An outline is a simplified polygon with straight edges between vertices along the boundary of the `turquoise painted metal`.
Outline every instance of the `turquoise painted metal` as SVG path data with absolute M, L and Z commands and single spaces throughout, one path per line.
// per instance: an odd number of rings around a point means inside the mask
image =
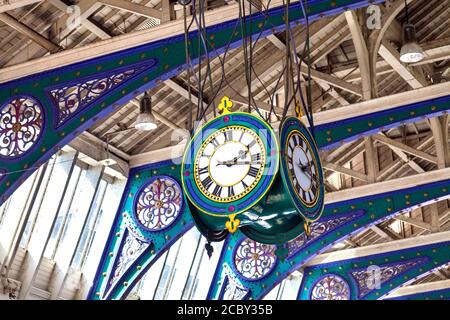
M 308 267 L 304 268 L 304 277 L 298 295 L 298 299 L 303 300 L 373 300 L 381 298 L 399 287 L 412 282 L 441 266 L 448 263 L 450 259 L 450 241 L 445 241 L 430 245 L 420 246 L 412 248 L 340 261 Z
M 167 161 L 159 163 L 148 165 L 136 169 L 132 169 L 114 222 L 97 271 L 93 285 L 90 290 L 89 299 L 119 299 L 125 296 L 142 276 L 170 246 L 194 225 L 189 210 L 185 205 L 185 200 L 181 191 L 181 201 L 178 205 L 180 209 L 178 215 L 168 214 L 169 219 L 160 219 L 159 224 L 150 222 L 156 218 L 162 217 L 162 212 L 145 212 L 143 216 L 138 214 L 142 207 L 150 207 L 153 200 L 164 202 L 165 195 L 174 193 L 166 192 L 159 198 L 153 195 L 149 198 L 148 191 L 145 187 L 156 178 L 162 180 L 170 178 L 172 183 L 181 190 L 180 167 L 171 161 Z M 165 207 L 167 202 L 162 204 L 161 208 Z M 143 199 L 142 203 L 136 199 Z
M 311 225 L 311 237 L 306 237 L 304 233 L 276 250 L 286 250 L 285 259 L 275 257 L 276 262 L 270 272 L 262 278 L 249 280 L 239 275 L 235 263 L 236 248 L 246 236 L 239 230 L 227 238 L 212 282 L 208 298 L 213 299 L 223 298 L 225 285 L 238 282 L 246 293 L 246 299 L 260 299 L 289 274 L 310 259 L 330 246 L 361 230 L 398 214 L 402 210 L 427 203 L 448 195 L 450 181 L 441 181 L 436 183 L 420 185 L 415 188 L 397 191 L 393 193 L 375 195 L 368 198 L 361 198 L 325 206 L 323 217 Z M 167 176 L 171 177 L 180 183 L 180 166 L 167 161 L 132 169 L 124 194 L 97 272 L 89 297 L 91 299 L 123 299 L 148 269 L 177 239 L 194 226 L 191 213 L 186 205 L 171 225 L 158 231 L 150 231 L 139 223 L 136 217 L 136 203 L 140 193 L 149 182 L 156 177 Z M 139 255 L 129 258 L 129 263 L 118 266 L 119 258 L 124 256 L 125 232 L 141 241 L 144 249 Z
M 399 192 L 374 196 L 369 199 L 355 199 L 342 203 L 326 206 L 321 220 L 312 225 L 312 237 L 307 239 L 304 233 L 293 241 L 289 242 L 290 252 L 284 261 L 279 260 L 273 272 L 265 278 L 259 281 L 247 281 L 239 278 L 230 266 L 232 262 L 232 253 L 236 245 L 245 236 L 239 229 L 235 234 L 227 238 L 226 250 L 222 252 L 215 276 L 212 282 L 208 298 L 213 299 L 219 298 L 225 283 L 231 283 L 228 279 L 232 277 L 241 282 L 247 292 L 246 299 L 257 299 L 262 297 L 285 278 L 291 272 L 303 264 L 309 259 L 329 246 L 367 227 L 397 214 L 403 209 L 426 203 L 435 199 L 447 196 L 449 192 L 450 182 L 444 181 L 438 183 L 423 185 L 412 190 L 404 190 Z M 121 241 L 114 235 L 117 230 L 122 230 L 124 225 L 121 214 L 124 210 L 122 206 L 118 213 L 98 270 L 90 298 L 99 299 L 103 297 L 103 292 L 99 297 L 94 294 L 101 291 L 107 281 L 106 277 L 113 270 L 111 253 L 116 256 Z M 172 242 L 167 240 L 159 245 L 152 256 L 142 260 L 142 268 L 127 271 L 127 286 L 118 286 L 115 290 L 110 292 L 109 298 L 123 298 L 125 294 L 142 275 L 143 270 L 153 264 L 162 253 L 169 248 Z M 149 177 L 154 173 L 146 168 L 158 169 L 167 166 L 169 162 L 132 169 L 127 189 L 137 190 L 144 181 L 135 179 L 142 174 Z M 180 236 L 194 225 L 191 216 L 186 208 L 183 215 L 187 223 L 185 227 L 181 227 L 168 237 Z M 436 100 L 429 100 L 416 105 L 404 106 L 411 112 L 426 105 L 430 113 L 436 111 L 433 106 L 437 104 Z M 133 194 L 126 191 L 121 202 L 132 201 Z M 448 96 L 441 99 L 441 107 L 448 108 L 450 97 Z M 345 126 L 340 121 L 332 125 L 338 127 Z M 382 115 L 373 114 L 373 117 L 382 117 Z M 179 176 L 179 167 L 174 170 Z M 321 130 L 316 130 L 316 134 L 320 134 Z M 319 230 L 326 230 L 321 234 Z M 405 198 L 409 196 L 411 200 Z
M 25 180 L 37 168 L 51 157 L 54 153 L 96 122 L 138 95 L 182 71 L 185 66 L 184 35 L 180 34 L 172 37 L 52 70 L 27 76 L 16 80 L 0 84 L 0 113 L 11 113 L 18 98 L 36 101 L 42 111 L 41 116 L 33 125 L 8 127 L 8 134 L 13 136 L 21 130 L 27 133 L 26 139 L 33 138 L 26 143 L 33 146 L 10 157 L 3 158 L 0 167 L 0 204 L 4 202 Z M 238 19 L 206 28 L 206 36 L 209 40 L 214 36 L 214 41 L 208 41 L 209 57 L 216 56 L 226 49 L 239 46 L 242 36 Z M 283 20 L 284 8 L 280 6 L 269 10 L 267 14 L 255 13 L 245 24 L 246 34 L 258 37 L 264 37 L 272 33 L 281 31 L 286 24 Z M 308 11 L 311 21 L 349 9 L 359 8 L 368 5 L 369 1 L 353 0 L 311 0 Z M 205 54 L 203 47 L 199 53 L 197 46 L 198 36 L 197 31 L 189 33 L 192 64 L 195 64 L 199 57 Z M 292 3 L 290 11 L 290 20 L 293 26 L 305 21 L 299 3 Z M 3 151 L 11 149 L 11 145 L 17 139 L 5 140 L 3 135 L 1 139 L 8 145 Z M 10 123 L 10 119 L 17 119 L 15 114 L 11 114 L 1 120 Z M 19 115 L 27 107 L 23 104 L 17 110 Z M 384 1 L 371 1 L 378 4 Z M 39 134 L 34 136 L 37 129 Z
M 215 275 L 212 281 L 208 295 L 209 299 L 223 299 L 224 285 L 231 282 L 225 280 L 231 276 L 235 279 L 234 283 L 238 283 L 240 288 L 244 288 L 248 291 L 246 299 L 260 299 L 291 273 L 313 257 L 322 252 L 334 244 L 371 226 L 399 214 L 406 209 L 425 204 L 448 195 L 450 188 L 450 180 L 433 183 L 420 185 L 416 187 L 388 193 L 384 193 L 362 198 L 356 198 L 348 201 L 326 205 L 322 218 L 311 225 L 311 236 L 307 237 L 304 233 L 284 246 L 284 250 L 288 250 L 287 258 L 279 261 L 271 272 L 264 278 L 250 281 L 241 276 L 233 267 L 234 263 L 235 248 L 245 235 L 239 232 L 227 239 L 220 257 Z

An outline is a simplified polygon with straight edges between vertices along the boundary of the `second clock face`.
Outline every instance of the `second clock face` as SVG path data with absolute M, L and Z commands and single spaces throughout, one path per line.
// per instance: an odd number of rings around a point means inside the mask
M 301 132 L 297 131 L 292 131 L 287 140 L 287 156 L 289 176 L 294 187 L 295 191 L 305 204 L 314 204 L 318 198 L 320 186 L 319 174 L 316 161 L 313 155 L 313 151 L 307 140 Z
M 281 169 L 283 181 L 287 192 L 290 196 L 298 212 L 306 220 L 311 222 L 319 219 L 323 211 L 324 205 L 324 193 L 323 174 L 318 150 L 313 137 L 305 125 L 297 117 L 287 117 L 280 126 L 280 142 L 282 146 Z
M 204 196 L 211 200 L 218 202 L 229 202 L 237 200 L 248 194 L 259 182 L 263 174 L 266 163 L 266 152 L 264 143 L 261 139 L 253 130 L 240 126 L 228 126 L 217 131 L 206 139 L 201 145 L 195 158 L 196 162 L 194 168 L 195 182 Z

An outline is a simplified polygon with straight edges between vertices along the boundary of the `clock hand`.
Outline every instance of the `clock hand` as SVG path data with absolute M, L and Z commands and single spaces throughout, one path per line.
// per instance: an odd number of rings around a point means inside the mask
M 307 165 L 302 165 L 300 160 L 300 163 L 299 161 L 298 165 L 304 174 L 308 176 L 311 181 L 313 180 L 310 164 L 310 162 L 309 161 Z
M 223 165 L 227 165 L 228 167 L 234 164 L 236 164 L 238 159 L 245 159 L 246 156 L 248 152 L 248 150 L 242 151 L 243 150 L 239 151 L 239 155 L 235 157 L 231 160 L 225 161 L 218 161 L 216 166 Z
M 254 165 L 261 164 L 260 162 L 244 161 L 239 161 L 235 160 L 237 161 L 230 161 L 218 162 L 217 166 L 218 165 L 225 165 L 229 166 L 234 165 Z

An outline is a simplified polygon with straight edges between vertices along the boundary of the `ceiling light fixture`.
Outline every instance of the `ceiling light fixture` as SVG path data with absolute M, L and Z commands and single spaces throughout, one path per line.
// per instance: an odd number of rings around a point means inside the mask
M 407 0 L 405 0 L 405 6 L 406 22 L 403 26 L 403 44 L 401 48 L 400 55 L 400 60 L 404 63 L 416 63 L 424 59 L 424 51 L 420 46 L 417 41 L 416 35 L 416 31 L 414 25 L 409 23 L 408 8 Z
M 157 128 L 156 120 L 153 114 L 152 113 L 152 107 L 151 96 L 146 92 L 140 102 L 140 112 L 136 120 L 135 127 L 138 130 L 144 131 L 148 131 L 153 130 Z

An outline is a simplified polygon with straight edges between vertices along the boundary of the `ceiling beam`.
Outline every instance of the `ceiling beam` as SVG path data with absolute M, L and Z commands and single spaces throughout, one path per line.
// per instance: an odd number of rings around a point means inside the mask
M 318 84 L 325 83 L 334 87 L 336 87 L 354 94 L 360 96 L 362 95 L 360 87 L 346 81 L 330 75 L 316 70 L 312 68 L 311 71 L 311 76 Z M 284 53 L 286 46 L 285 42 L 275 35 L 270 35 L 266 38 L 273 44 L 282 52 Z M 300 72 L 304 75 L 308 75 L 308 68 L 306 64 L 302 61 L 300 68 Z M 275 69 L 279 64 L 273 64 L 270 69 Z M 322 89 L 328 90 L 329 88 L 328 86 Z M 298 59 L 301 59 L 300 55 Z
M 80 18 L 81 25 L 88 30 L 94 34 L 99 38 L 103 40 L 111 39 L 111 36 L 106 32 L 88 19 L 95 11 L 99 9 L 103 5 L 100 3 L 95 1 L 90 5 L 81 9 L 82 11 Z M 60 0 L 46 0 L 60 10 L 66 13 L 69 6 Z M 68 36 L 73 29 L 67 26 L 60 34 L 60 38 L 63 39 Z
M 351 169 L 340 166 L 330 162 L 322 161 L 322 167 L 326 169 L 331 171 L 340 173 L 345 175 L 365 182 L 369 182 L 369 178 L 367 175 L 360 172 L 355 171 Z
M 438 98 L 448 96 L 450 91 L 450 82 L 447 82 L 438 84 L 406 92 L 402 92 L 397 94 L 386 96 L 357 103 L 348 106 L 317 113 L 314 117 L 315 126 L 318 126 L 326 123 L 330 123 L 381 111 L 416 103 Z
M 61 49 L 60 47 L 49 40 L 34 30 L 20 22 L 10 15 L 6 13 L 0 13 L 0 21 L 1 21 L 17 31 L 18 32 L 27 37 L 44 48 L 53 53 L 60 51 Z
M 2 5 L 1 3 L 0 6 L 0 13 L 9 11 L 13 10 L 36 3 L 43 1 L 44 0 L 9 0 L 7 1 L 3 1 Z
M 354 45 L 358 62 L 362 77 L 361 81 L 362 87 L 362 96 L 364 100 L 369 100 L 372 94 L 371 75 L 369 61 L 369 54 L 365 40 L 355 11 L 351 10 L 345 12 L 345 17 L 347 21 L 350 31 Z
M 23 77 L 29 75 L 88 60 L 113 53 L 175 36 L 184 34 L 184 19 L 178 19 L 150 29 L 142 30 L 115 37 L 106 41 L 100 41 L 84 46 L 68 50 L 29 61 L 0 70 L 0 83 Z M 239 5 L 236 3 L 205 12 L 205 27 L 216 25 L 238 18 L 239 13 Z M 279 7 L 283 4 L 283 0 L 272 0 L 271 8 Z M 191 31 L 198 29 L 193 24 Z M 48 0 L 51 1 L 61 1 L 59 0 Z M 100 5 L 101 3 L 95 2 Z
M 435 144 L 436 151 L 438 162 L 438 168 L 444 168 L 450 166 L 450 152 L 448 142 L 448 136 L 449 118 L 448 114 L 443 116 L 429 119 L 429 125 L 433 133 Z
M 396 220 L 401 221 L 416 227 L 420 228 L 424 230 L 431 231 L 432 229 L 431 225 L 430 224 L 413 218 L 401 215 L 394 218 Z
M 383 297 L 383 299 L 388 299 L 395 298 L 412 295 L 416 294 L 420 294 L 430 292 L 444 290 L 450 288 L 450 279 L 447 280 L 431 282 L 405 286 L 397 289 L 394 291 Z
M 135 3 L 123 0 L 100 0 L 100 2 L 111 7 L 115 8 L 129 12 L 149 18 L 155 18 L 162 21 L 162 12 L 153 8 L 145 6 Z
M 390 43 L 384 40 L 383 39 L 379 52 L 380 55 L 413 89 L 417 89 L 422 87 L 427 86 L 427 82 L 425 78 L 415 70 L 411 67 L 405 64 L 400 61 L 400 54 L 394 46 Z
M 166 85 L 173 90 L 182 96 L 187 100 L 189 101 L 189 91 L 181 85 L 172 79 L 167 79 L 169 80 L 164 81 L 165 85 Z M 197 107 L 199 103 L 199 99 L 197 95 L 191 90 L 190 97 L 190 101 Z M 209 105 L 207 101 L 202 101 L 203 108 L 205 108 Z
M 382 134 L 377 134 L 372 136 L 373 139 L 382 143 L 390 147 L 395 147 L 395 148 L 403 151 L 414 156 L 422 159 L 434 164 L 437 164 L 438 160 L 437 157 L 431 155 L 422 151 L 418 150 L 407 145 L 392 139 Z
M 336 251 L 322 254 L 317 256 L 305 264 L 310 266 L 340 261 L 378 254 L 408 249 L 420 246 L 430 245 L 450 240 L 450 231 L 404 239 L 378 244 L 367 246 Z
M 334 203 L 354 199 L 356 194 L 360 198 L 377 194 L 396 191 L 434 182 L 448 180 L 450 179 L 450 168 L 432 171 L 387 181 L 379 182 L 362 186 L 352 188 L 326 194 L 326 203 Z

